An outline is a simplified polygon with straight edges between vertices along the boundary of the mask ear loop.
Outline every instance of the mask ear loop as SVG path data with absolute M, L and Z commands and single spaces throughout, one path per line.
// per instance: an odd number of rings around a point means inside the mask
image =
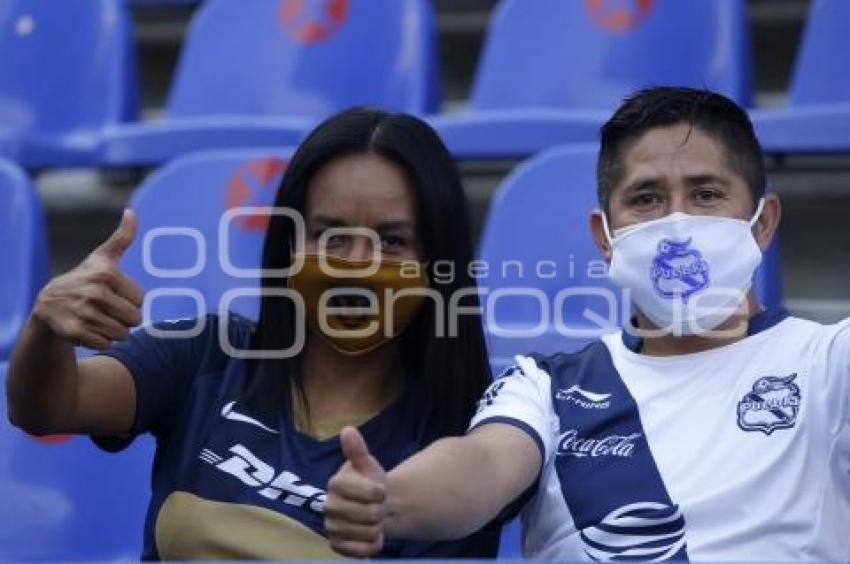
M 759 201 L 756 210 L 749 223 L 751 227 L 755 226 L 763 211 L 764 206 L 765 202 L 765 198 L 763 196 Z
M 603 226 L 604 233 L 607 241 L 610 246 L 613 247 L 613 235 L 610 230 L 608 223 L 606 214 L 604 210 L 599 210 L 602 218 Z

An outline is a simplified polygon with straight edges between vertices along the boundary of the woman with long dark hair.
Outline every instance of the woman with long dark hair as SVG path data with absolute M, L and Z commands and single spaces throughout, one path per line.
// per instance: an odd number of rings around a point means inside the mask
M 263 296 L 257 324 L 235 315 L 207 317 L 201 334 L 181 339 L 156 336 L 148 330 L 128 331 L 140 321 L 141 290 L 115 267 L 135 235 L 135 217 L 128 211 L 116 233 L 74 270 L 51 281 L 41 293 L 10 364 L 7 388 L 10 419 L 29 433 L 86 433 L 107 450 L 121 450 L 142 432 L 157 437 L 152 496 L 145 529 L 144 558 L 289 558 L 334 556 L 324 537 L 323 509 L 327 480 L 345 460 L 338 434 L 345 425 L 357 425 L 380 466 L 389 469 L 439 437 L 462 434 L 490 377 L 480 317 L 468 312 L 479 305 L 471 273 L 472 247 L 467 208 L 457 172 L 445 147 L 430 127 L 411 116 L 358 107 L 328 119 L 305 140 L 291 160 L 274 205 L 291 213 L 271 214 L 263 254 Z M 483 557 L 495 555 L 499 527 L 493 526 L 462 540 L 435 544 L 407 541 L 388 543 L 382 554 L 389 557 Z M 75 360 L 72 347 L 78 344 L 102 350 L 92 359 Z M 157 323 L 172 332 L 195 327 L 195 320 Z M 229 347 L 252 353 L 232 355 Z

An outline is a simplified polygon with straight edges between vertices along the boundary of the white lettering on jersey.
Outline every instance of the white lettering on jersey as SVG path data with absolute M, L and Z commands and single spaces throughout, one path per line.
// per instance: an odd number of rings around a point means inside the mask
M 584 438 L 578 436 L 578 430 L 570 429 L 560 435 L 557 448 L 557 455 L 580 457 L 597 457 L 614 456 L 627 458 L 632 456 L 636 439 L 640 437 L 642 433 L 635 433 L 628 435 L 612 435 L 601 438 Z
M 290 471 L 283 471 L 275 477 L 276 471 L 272 466 L 259 459 L 249 450 L 241 444 L 236 444 L 229 449 L 233 456 L 224 460 L 213 452 L 207 449 L 203 449 L 199 457 L 216 468 L 238 479 L 245 484 L 259 489 L 257 493 L 269 499 L 276 500 L 286 493 L 282 503 L 299 507 L 306 507 L 317 513 L 323 513 L 326 496 L 325 491 L 303 482 L 300 477 Z
M 610 399 L 613 394 L 601 394 L 584 390 L 577 385 L 574 385 L 569 388 L 556 391 L 556 399 L 571 403 L 585 409 L 605 409 L 609 408 L 611 404 Z
M 246 415 L 237 412 L 233 410 L 233 407 L 236 402 L 232 401 L 222 407 L 221 414 L 225 419 L 246 423 L 260 428 L 271 433 L 278 434 L 279 431 L 269 427 L 257 420 Z

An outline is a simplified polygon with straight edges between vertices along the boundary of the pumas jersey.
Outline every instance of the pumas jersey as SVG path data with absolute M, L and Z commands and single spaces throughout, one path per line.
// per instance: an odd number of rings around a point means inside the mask
M 830 327 L 791 317 L 778 308 L 752 318 L 749 335 L 738 342 L 708 351 L 672 357 L 655 357 L 637 353 L 639 343 L 622 333 L 611 334 L 574 354 L 559 354 L 545 358 L 522 357 L 486 392 L 471 427 L 499 421 L 517 426 L 537 441 L 544 461 L 535 495 L 523 510 L 524 549 L 526 556 L 562 560 L 800 560 L 850 561 L 850 321 Z
M 152 475 L 152 492 L 144 533 L 143 559 L 199 559 L 218 560 L 336 558 L 324 535 L 324 506 L 327 482 L 345 461 L 338 436 L 323 441 L 299 432 L 295 425 L 288 389 L 279 400 L 251 392 L 252 374 L 248 361 L 226 355 L 219 344 L 219 317 L 207 316 L 201 333 L 189 339 L 155 338 L 142 329 L 104 353 L 126 365 L 135 381 L 137 400 L 136 417 L 130 437 L 123 439 L 95 439 L 106 450 L 121 450 L 139 433 L 151 432 L 158 440 Z M 423 432 L 421 396 L 410 382 L 399 398 L 359 428 L 373 455 L 388 470 L 421 449 Z M 499 528 L 492 527 L 460 541 L 437 543 L 389 541 L 380 556 L 412 558 L 493 557 L 498 547 Z M 246 319 L 231 315 L 222 329 L 236 349 L 249 349 L 255 326 Z M 160 331 L 187 331 L 196 325 L 194 319 L 156 325 Z

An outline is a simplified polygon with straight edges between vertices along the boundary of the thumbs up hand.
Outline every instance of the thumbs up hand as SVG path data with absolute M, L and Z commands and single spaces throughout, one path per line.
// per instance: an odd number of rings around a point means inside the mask
M 343 555 L 357 557 L 368 557 L 376 554 L 383 548 L 384 538 L 384 518 L 386 514 L 386 475 L 384 470 L 375 458 L 371 455 L 363 438 L 355 428 L 345 427 L 340 436 L 343 451 L 347 460 L 340 469 L 328 482 L 328 495 L 325 505 L 325 524 L 326 532 L 332 548 Z
M 118 262 L 135 238 L 137 227 L 137 218 L 130 209 L 124 211 L 120 225 L 114 233 L 79 265 L 69 272 L 50 281 L 40 293 L 33 310 L 33 318 L 45 325 L 59 336 L 73 343 L 95 349 L 107 349 L 112 341 L 126 338 L 129 334 L 129 329 L 141 322 L 140 308 L 143 302 L 143 293 L 136 284 L 118 269 Z

